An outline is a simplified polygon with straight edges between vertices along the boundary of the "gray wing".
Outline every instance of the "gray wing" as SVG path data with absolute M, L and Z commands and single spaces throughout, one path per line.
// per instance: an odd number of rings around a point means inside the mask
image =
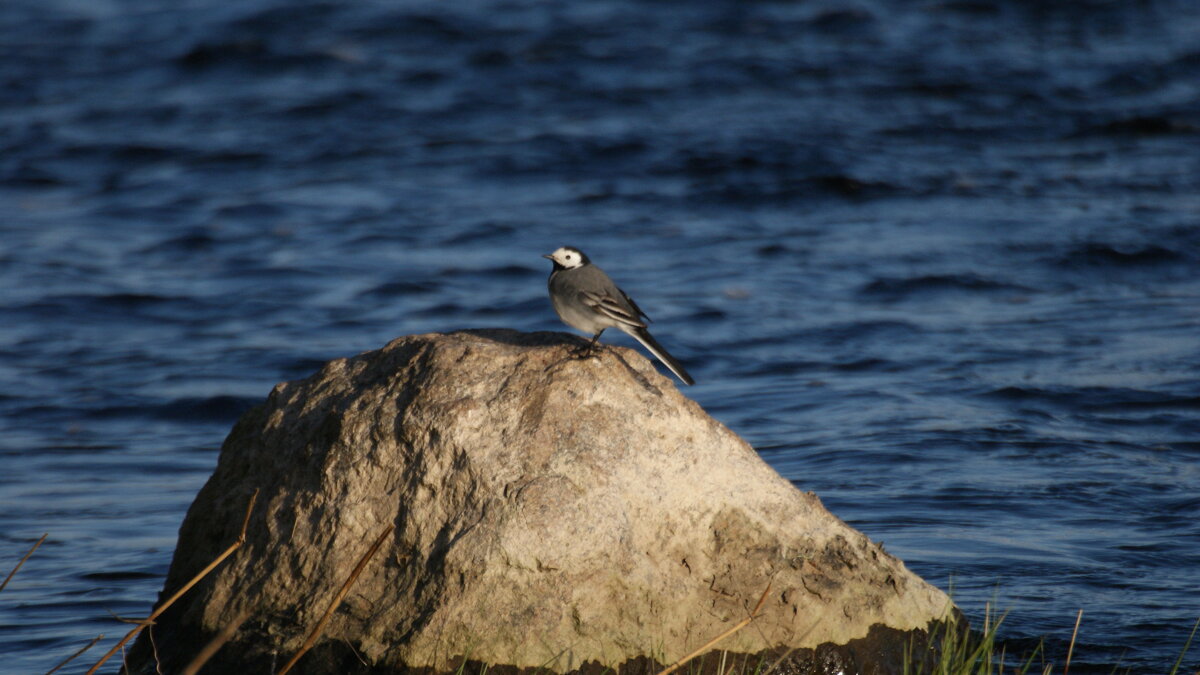
M 589 273 L 580 280 L 580 296 L 584 303 L 598 313 L 620 324 L 634 328 L 645 328 L 646 324 L 639 319 L 645 315 L 630 297 L 618 288 L 602 270 L 593 265 L 585 270 Z

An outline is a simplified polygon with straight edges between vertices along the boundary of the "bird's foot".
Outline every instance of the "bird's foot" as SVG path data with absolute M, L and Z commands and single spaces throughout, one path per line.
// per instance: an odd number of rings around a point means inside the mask
M 588 343 L 589 344 L 579 346 L 574 349 L 573 355 L 576 359 L 583 360 L 598 356 L 602 348 L 602 347 L 593 341 Z

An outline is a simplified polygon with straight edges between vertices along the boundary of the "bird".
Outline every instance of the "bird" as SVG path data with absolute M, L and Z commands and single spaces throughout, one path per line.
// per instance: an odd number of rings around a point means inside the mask
M 593 264 L 579 248 L 564 246 L 542 257 L 552 260 L 553 266 L 548 282 L 549 295 L 555 311 L 564 324 L 593 336 L 586 349 L 590 352 L 595 346 L 601 334 L 608 328 L 616 328 L 634 338 L 688 386 L 695 382 L 682 365 L 663 348 L 649 333 L 646 324 L 650 319 L 627 294 L 620 289 L 601 268 Z

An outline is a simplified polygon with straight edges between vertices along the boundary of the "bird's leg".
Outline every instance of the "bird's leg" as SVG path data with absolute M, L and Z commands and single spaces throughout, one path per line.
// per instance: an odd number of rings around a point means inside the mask
M 589 358 L 594 355 L 595 349 L 599 338 L 604 329 L 602 329 L 596 333 L 586 346 L 580 348 L 577 354 L 579 358 Z

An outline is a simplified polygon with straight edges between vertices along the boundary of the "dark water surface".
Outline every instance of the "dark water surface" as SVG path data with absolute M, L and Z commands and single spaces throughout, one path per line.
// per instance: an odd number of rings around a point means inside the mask
M 235 418 L 279 381 L 306 376 L 326 360 L 379 347 L 397 335 L 472 327 L 560 329 L 545 297 L 546 253 L 564 243 L 582 247 L 655 317 L 658 335 L 701 383 L 686 392 L 755 446 L 774 467 L 954 596 L 976 620 L 988 601 L 1009 612 L 1001 634 L 1022 649 L 1043 635 L 1058 672 L 1078 609 L 1084 612 L 1071 672 L 1167 672 L 1200 612 L 1200 5 L 1190 0 L 1039 2 L 1028 0 L 720 2 L 376 2 L 269 0 L 2 0 L 0 29 L 0 574 L 44 531 L 51 536 L 0 597 L 0 671 L 43 672 L 99 633 L 124 633 L 110 615 L 145 616 L 161 585 L 184 511 L 215 464 L 217 448 Z

